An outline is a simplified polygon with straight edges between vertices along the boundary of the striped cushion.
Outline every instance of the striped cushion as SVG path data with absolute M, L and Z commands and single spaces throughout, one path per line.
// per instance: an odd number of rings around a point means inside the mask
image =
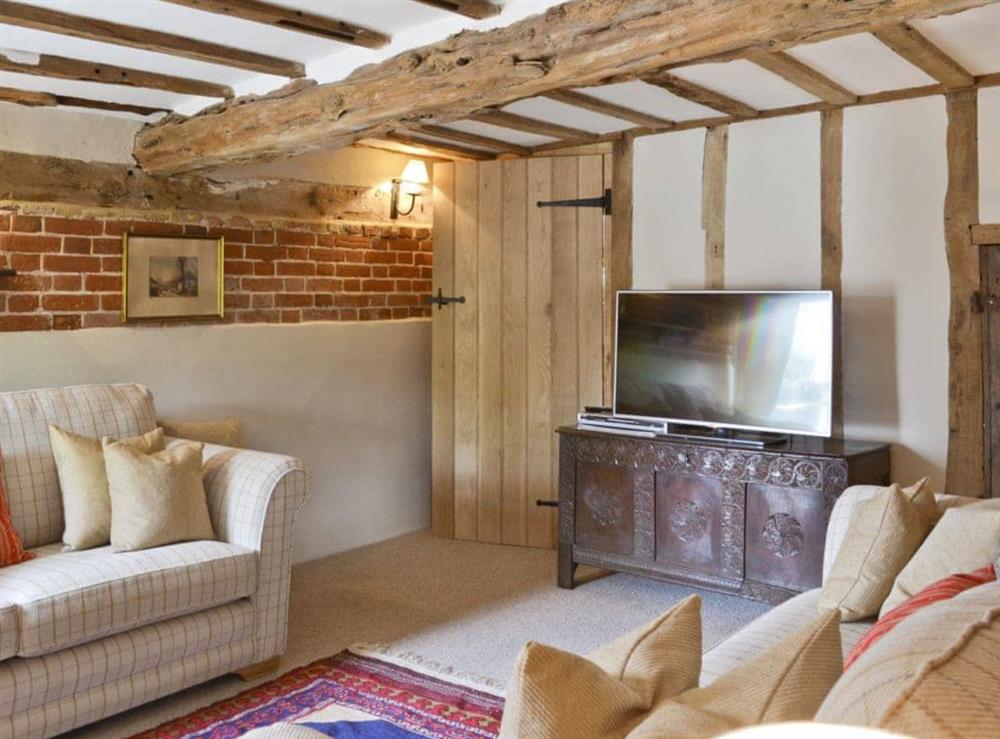
M 1000 719 L 1000 587 L 999 580 L 967 590 L 948 600 L 933 604 L 907 618 L 860 657 L 832 689 L 815 717 L 817 721 L 879 728 L 921 738 L 948 737 L 996 737 Z
M 965 574 L 953 574 L 925 588 L 908 600 L 887 612 L 861 639 L 855 646 L 845 661 L 844 670 L 848 669 L 857 659 L 904 619 L 921 609 L 934 603 L 949 599 L 970 588 L 996 580 L 996 573 L 993 565 L 988 565 L 971 573 Z
M 16 564 L 35 556 L 24 549 L 20 536 L 15 528 L 8 509 L 3 483 L 3 470 L 2 459 L 0 459 L 0 567 Z M 4 649 L 0 645 L 0 656 Z

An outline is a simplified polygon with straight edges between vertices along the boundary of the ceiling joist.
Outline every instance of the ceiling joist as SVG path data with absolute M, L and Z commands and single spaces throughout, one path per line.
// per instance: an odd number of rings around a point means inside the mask
M 441 138 L 475 147 L 481 147 L 519 156 L 526 156 L 530 154 L 530 148 L 499 139 L 466 132 L 443 126 L 433 125 L 423 125 L 418 130 L 436 138 Z
M 756 116 L 759 111 L 745 103 L 676 76 L 665 72 L 661 72 L 644 78 L 645 82 L 659 87 L 677 96 L 732 116 L 747 118 Z
M 341 81 L 300 89 L 279 99 L 237 100 L 184 120 L 169 119 L 139 131 L 132 154 L 149 173 L 173 173 L 242 162 L 260 161 L 344 146 L 377 135 L 405 120 L 441 122 L 472 118 L 477 110 L 498 107 L 556 90 L 646 78 L 669 66 L 692 63 L 758 48 L 778 52 L 804 42 L 864 32 L 889 24 L 897 24 L 990 4 L 993 0 L 857 0 L 814 0 L 808 3 L 775 3 L 771 0 L 703 0 L 697 3 L 670 3 L 659 0 L 571 0 L 542 14 L 485 32 L 467 32 L 357 70 Z M 759 113 L 742 103 L 732 112 Z
M 37 56 L 37 63 L 31 63 L 14 59 L 6 52 L 0 51 L 0 71 L 10 72 L 68 80 L 85 81 L 167 91 L 182 94 L 221 98 L 232 98 L 234 93 L 231 87 L 221 84 L 99 63 L 94 63 L 58 56 L 42 54 Z
M 413 147 L 418 147 L 439 153 L 447 158 L 458 158 L 474 160 L 490 160 L 496 158 L 493 153 L 445 143 L 420 137 L 409 132 L 401 131 L 393 131 L 379 135 L 379 138 Z
M 846 105 L 856 102 L 858 96 L 849 90 L 785 52 L 772 52 L 752 51 L 747 55 L 747 59 L 762 68 L 784 79 L 817 98 L 826 102 L 837 105 Z
M 544 97 L 559 102 L 588 110 L 597 113 L 633 123 L 640 126 L 657 127 L 668 127 L 672 125 L 672 121 L 609 102 L 594 96 L 570 90 L 545 92 Z
M 501 8 L 488 0 L 415 0 L 422 4 L 462 15 L 474 19 L 482 19 L 494 16 L 501 12 Z
M 911 26 L 906 23 L 878 28 L 872 33 L 876 38 L 896 53 L 944 85 L 957 88 L 971 86 L 974 82 L 973 76 L 958 63 Z
M 484 109 L 473 114 L 470 119 L 492 125 L 556 139 L 574 141 L 586 141 L 596 139 L 598 135 L 588 131 L 504 111 L 489 109 Z
M 23 27 L 95 41 L 177 56 L 274 75 L 295 78 L 305 76 L 304 66 L 300 63 L 153 30 L 125 25 L 93 18 L 63 13 L 39 7 L 4 0 L 0 5 L 0 22 Z
M 327 39 L 368 48 L 381 48 L 390 42 L 390 37 L 374 30 L 328 17 L 256 0 L 163 0 L 171 3 L 194 9 L 274 26 L 286 30 L 318 36 Z
M 47 107 L 66 106 L 118 112 L 126 112 L 146 116 L 162 113 L 169 113 L 167 109 L 119 103 L 61 95 L 37 91 L 29 91 L 6 87 L 0 87 L 0 102 L 8 102 L 30 107 Z

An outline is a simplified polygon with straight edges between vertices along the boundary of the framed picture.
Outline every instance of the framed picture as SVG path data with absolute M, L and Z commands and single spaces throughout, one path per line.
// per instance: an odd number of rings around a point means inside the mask
M 224 242 L 223 238 L 142 236 L 126 234 L 123 238 L 122 286 L 123 292 L 122 310 L 124 321 L 219 318 L 223 316 L 224 306 Z

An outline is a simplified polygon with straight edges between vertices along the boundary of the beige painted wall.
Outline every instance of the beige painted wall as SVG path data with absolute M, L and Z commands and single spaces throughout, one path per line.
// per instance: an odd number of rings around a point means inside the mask
M 947 369 L 948 272 L 944 254 L 943 201 L 946 186 L 945 111 L 942 97 L 847 109 L 845 116 L 844 236 L 845 433 L 854 438 L 892 441 L 894 477 L 905 483 L 926 474 L 943 487 L 947 447 Z M 727 199 L 727 287 L 819 287 L 819 119 L 813 115 L 738 124 L 731 127 Z M 704 286 L 703 233 L 700 227 L 701 156 L 704 132 L 686 132 L 637 139 L 635 160 L 634 277 L 636 286 L 646 288 L 695 288 Z M 981 208 L 983 221 L 1000 222 L 1000 90 L 983 90 L 980 95 Z
M 99 382 L 135 381 L 151 387 L 160 417 L 195 420 L 239 416 L 245 424 L 247 447 L 294 455 L 304 460 L 313 476 L 313 492 L 297 523 L 295 560 L 312 559 L 428 526 L 430 513 L 430 320 L 407 321 L 286 325 L 154 327 L 0 334 L 0 390 Z

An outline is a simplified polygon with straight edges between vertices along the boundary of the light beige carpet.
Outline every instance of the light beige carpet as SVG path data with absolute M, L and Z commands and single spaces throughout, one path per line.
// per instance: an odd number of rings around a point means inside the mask
M 589 580 L 572 591 L 555 587 L 556 552 L 437 539 L 424 531 L 294 567 L 292 580 L 288 645 L 281 672 L 335 653 L 357 642 L 388 643 L 396 650 L 410 651 L 442 664 L 503 684 L 524 641 L 532 639 L 583 654 L 662 613 L 694 589 L 621 574 L 602 576 L 582 568 L 579 575 Z M 105 739 L 128 736 L 236 693 L 252 685 L 234 677 L 224 677 L 83 728 L 70 736 Z M 767 610 L 767 606 L 740 598 L 703 591 L 704 642 L 707 648 Z

